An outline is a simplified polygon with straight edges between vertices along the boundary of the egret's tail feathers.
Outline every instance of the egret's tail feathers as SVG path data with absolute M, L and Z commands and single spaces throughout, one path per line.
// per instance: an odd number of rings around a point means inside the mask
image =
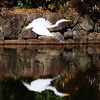
M 22 80 L 23 85 L 27 87 L 28 83 L 27 83 L 23 81 Z

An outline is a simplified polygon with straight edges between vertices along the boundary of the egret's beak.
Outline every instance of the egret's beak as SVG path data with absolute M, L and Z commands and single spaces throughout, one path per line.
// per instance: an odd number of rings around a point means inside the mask
M 65 20 L 68 22 L 72 22 L 72 20 Z
M 66 93 L 64 93 L 64 96 L 70 96 L 70 94 Z

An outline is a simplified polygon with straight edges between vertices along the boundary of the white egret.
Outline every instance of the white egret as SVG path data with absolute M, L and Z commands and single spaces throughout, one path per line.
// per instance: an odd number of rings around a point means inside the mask
M 58 92 L 56 88 L 52 86 L 50 86 L 51 82 L 56 79 L 60 77 L 60 75 L 52 79 L 38 79 L 33 81 L 29 84 L 25 82 L 22 82 L 25 87 L 27 87 L 28 90 L 38 92 L 40 93 L 46 90 L 51 90 L 57 95 L 62 97 L 65 96 L 69 96 L 69 94 L 68 93 L 64 93 Z
M 60 42 L 64 42 L 63 41 L 59 39 L 59 38 L 55 36 L 51 33 L 50 33 L 48 29 L 51 28 L 57 27 L 60 23 L 65 22 L 71 22 L 71 20 L 62 19 L 57 21 L 56 24 L 52 25 L 49 21 L 44 19 L 45 18 L 38 18 L 34 20 L 30 23 L 29 24 L 27 27 L 25 27 L 26 30 L 31 29 L 33 30 L 31 31 L 33 31 L 39 35 L 51 36 L 60 41 Z

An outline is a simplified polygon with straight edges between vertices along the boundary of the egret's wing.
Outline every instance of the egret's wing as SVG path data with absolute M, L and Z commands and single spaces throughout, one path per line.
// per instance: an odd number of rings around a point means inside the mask
M 48 26 L 53 25 L 49 22 L 51 21 L 45 20 L 45 26 Z
M 46 26 L 48 26 L 52 24 L 47 20 L 46 20 L 43 18 L 38 18 L 34 20 L 30 23 L 39 23 L 37 22 L 44 24 Z
M 46 86 L 42 85 L 40 85 L 42 84 L 37 81 L 32 81 L 31 84 L 25 83 L 27 82 L 22 82 L 25 87 L 29 90 L 32 91 L 41 92 L 45 90 L 44 87 Z
M 53 79 L 38 79 L 31 82 L 31 89 L 29 90 L 38 91 L 36 92 L 41 92 L 45 90 L 45 86 L 46 88 L 49 84 L 50 86 L 50 84 L 52 80 Z
M 43 87 L 49 85 L 50 85 L 50 84 L 52 80 L 53 79 L 38 79 L 36 80 L 35 80 L 31 82 L 31 86 L 35 85 L 34 86 L 36 85 L 39 86 Z
M 40 24 L 42 23 L 37 23 L 37 27 L 35 27 L 31 30 L 33 31 L 39 35 L 51 36 L 55 36 L 51 33 L 50 33 L 48 29 L 43 25 Z M 35 23 L 35 25 L 36 25 L 36 24 Z

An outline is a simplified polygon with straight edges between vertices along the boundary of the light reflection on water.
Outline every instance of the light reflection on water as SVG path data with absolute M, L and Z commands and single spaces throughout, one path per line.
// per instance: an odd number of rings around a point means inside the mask
M 58 46 L 52 45 L 26 45 L 18 45 L 9 46 L 11 45 L 0 46 L 0 100 L 51 100 L 99 100 L 100 98 L 100 92 L 99 88 L 100 84 L 100 45 L 79 45 L 73 46 L 75 45 L 56 45 Z M 29 83 L 34 80 L 40 78 L 52 78 L 60 74 L 64 74 L 64 76 L 52 82 L 51 85 L 56 87 L 59 92 L 71 93 L 69 97 L 62 97 L 64 98 L 55 95 L 52 91 L 47 90 L 41 93 L 31 92 L 22 84 L 22 80 Z

